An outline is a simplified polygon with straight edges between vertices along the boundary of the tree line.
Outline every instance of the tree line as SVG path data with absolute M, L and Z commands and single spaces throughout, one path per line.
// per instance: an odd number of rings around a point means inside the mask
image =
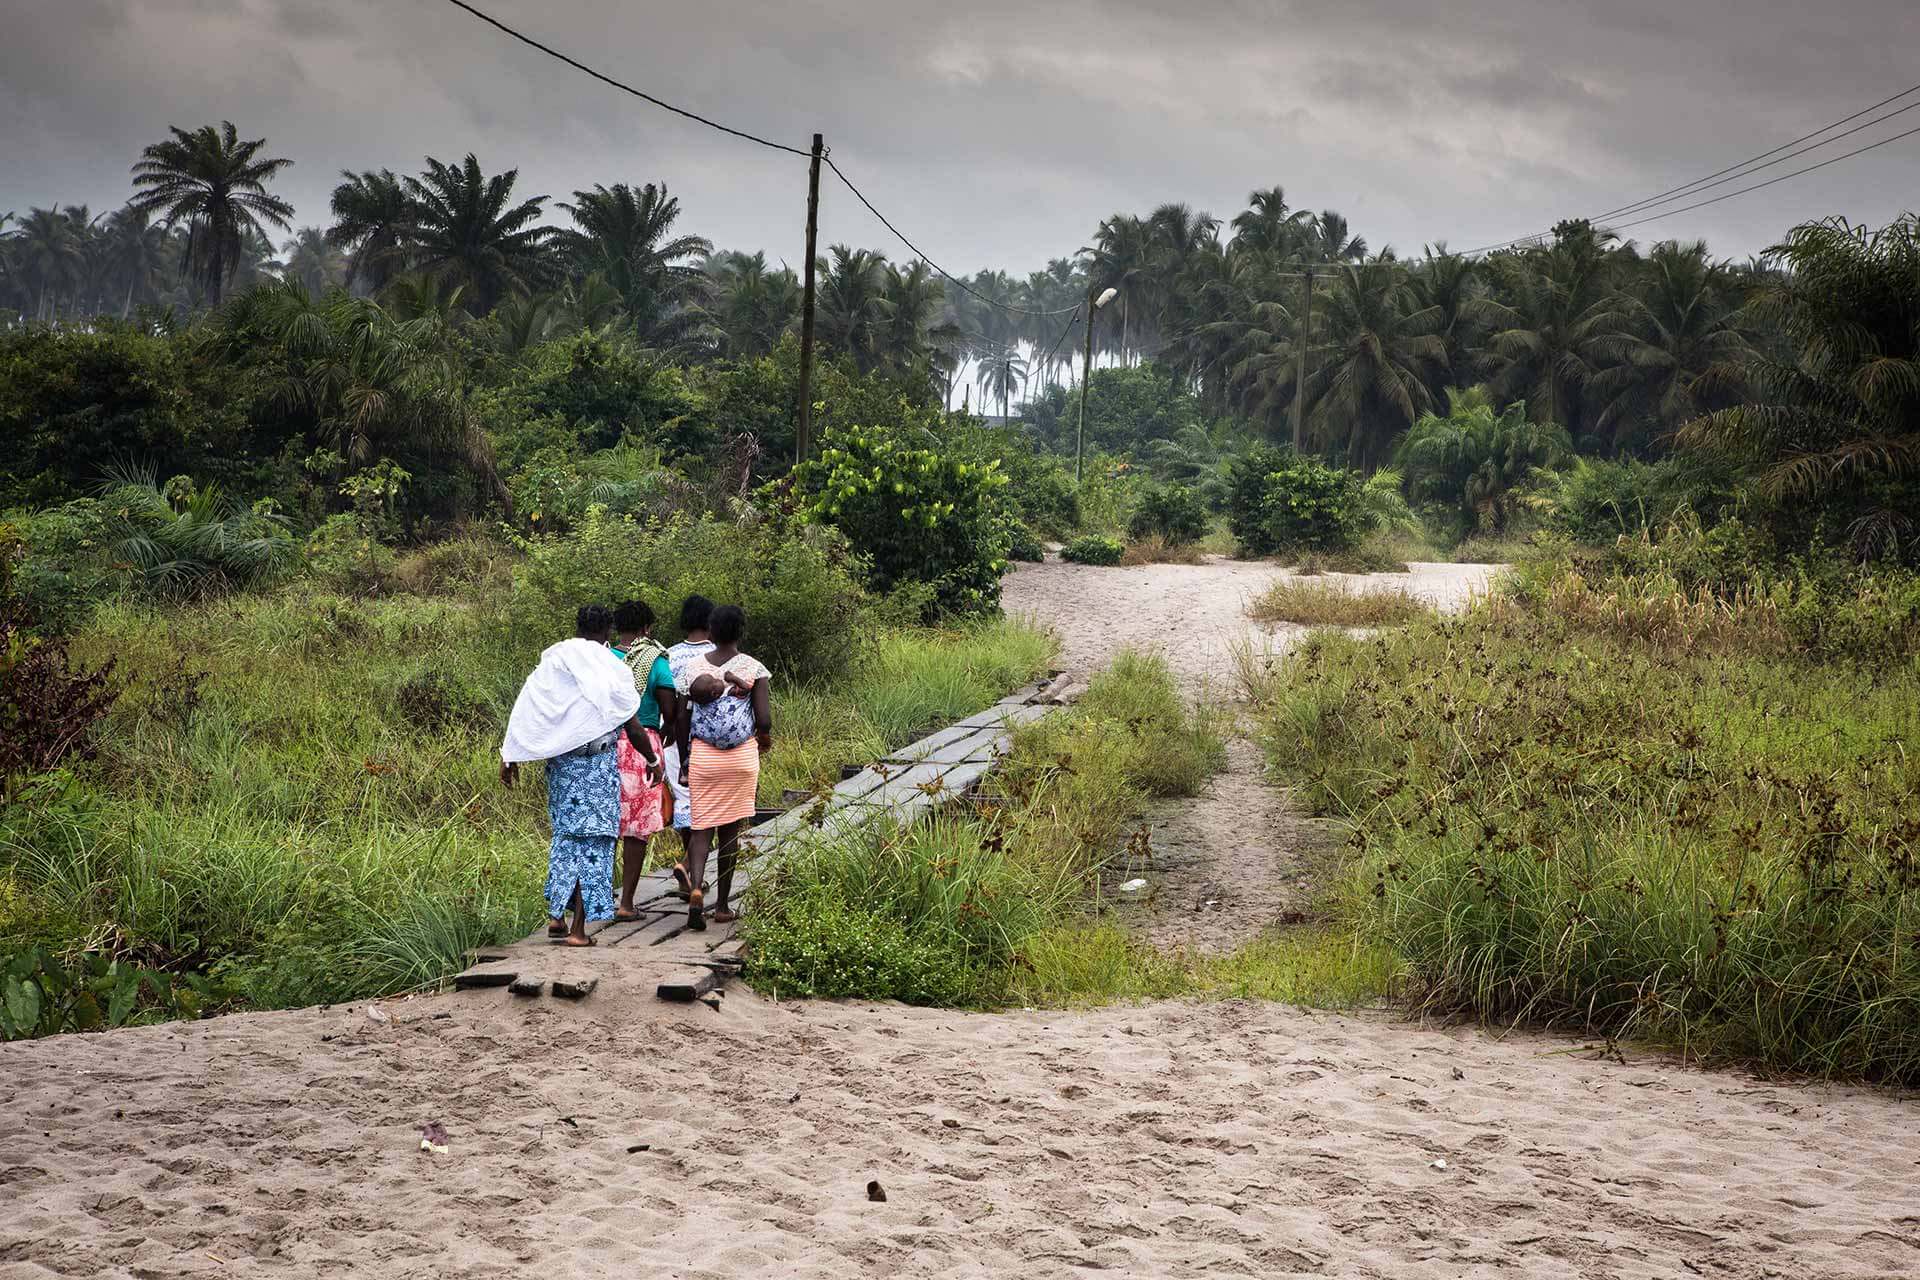
M 1854 323 L 1839 313 L 1880 296 L 1854 283 L 1823 304 L 1807 286 L 1857 270 L 1898 273 L 1915 235 L 1910 217 L 1875 235 L 1840 224 L 1797 232 L 1772 255 L 1738 264 L 1713 258 L 1704 242 L 1664 241 L 1643 249 L 1587 222 L 1562 222 L 1549 242 L 1472 259 L 1433 244 L 1413 258 L 1370 246 L 1337 211 L 1296 209 L 1276 187 L 1252 192 L 1246 209 L 1227 221 L 1178 203 L 1103 220 L 1085 246 L 1024 277 L 983 269 L 953 290 L 923 261 L 895 262 L 876 251 L 833 244 L 819 262 L 818 339 L 861 371 L 905 379 L 952 406 L 968 373 L 984 407 L 1040 409 L 1084 342 L 1090 296 L 1111 287 L 1114 300 L 1091 317 L 1103 365 L 1150 365 L 1214 411 L 1283 441 L 1297 430 L 1305 448 L 1362 469 L 1383 465 L 1423 416 L 1446 411 L 1450 391 L 1481 385 L 1499 405 L 1521 404 L 1526 421 L 1562 428 L 1581 453 L 1657 457 L 1687 430 L 1696 441 L 1743 442 L 1788 458 L 1813 448 L 1810 420 L 1824 414 L 1823 438 L 1878 441 L 1795 472 L 1803 488 L 1858 477 L 1899 478 L 1908 466 L 1913 340 L 1899 338 L 1896 302 L 1888 332 L 1833 343 L 1807 327 Z M 146 148 L 132 170 L 133 198 L 101 216 L 82 206 L 34 208 L 0 222 L 0 305 L 25 322 L 196 311 L 274 281 L 315 304 L 334 290 L 365 305 L 331 314 L 336 329 L 424 322 L 469 327 L 509 356 L 583 330 L 610 336 L 676 364 L 766 356 L 797 328 L 801 287 L 792 268 L 679 231 L 681 207 L 664 182 L 597 184 L 564 200 L 522 192 L 516 169 L 487 172 L 472 153 L 455 163 L 428 157 L 420 173 L 343 172 L 325 226 L 293 227 L 293 208 L 270 188 L 290 162 L 228 124 L 181 130 Z M 1812 351 L 1844 364 L 1825 401 L 1792 376 Z M 1794 402 L 1801 426 L 1785 429 L 1742 406 Z M 1849 382 L 1863 365 L 1890 354 L 1873 384 Z

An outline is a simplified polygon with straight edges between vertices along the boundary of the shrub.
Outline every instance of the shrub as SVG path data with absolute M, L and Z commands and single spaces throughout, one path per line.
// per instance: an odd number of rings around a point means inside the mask
M 1428 612 L 1428 606 L 1403 590 L 1358 590 L 1344 583 L 1321 582 L 1284 579 L 1275 582 L 1249 605 L 1250 616 L 1260 621 L 1348 627 L 1364 627 L 1405 623 Z
M 510 588 L 515 557 L 512 547 L 491 537 L 469 534 L 426 545 L 397 559 L 392 573 L 397 587 L 417 595 L 466 595 Z
M 1245 555 L 1264 556 L 1283 551 L 1341 550 L 1352 546 L 1366 532 L 1367 522 L 1362 499 L 1362 481 L 1357 473 L 1332 468 L 1317 460 L 1274 449 L 1259 449 L 1232 461 L 1229 474 L 1228 522 Z
M 706 518 L 640 522 L 592 507 L 578 528 L 566 534 L 525 540 L 525 558 L 516 571 L 513 613 L 516 636 L 528 647 L 537 647 L 567 636 L 580 603 L 646 599 L 669 624 L 683 598 L 697 592 L 719 603 L 738 603 L 748 612 L 747 648 L 785 678 L 830 679 L 848 669 L 862 650 L 860 610 L 867 597 L 853 576 L 856 565 L 837 532 L 804 526 L 784 530 L 762 519 L 728 523 Z
M 1061 554 L 1064 560 L 1076 563 L 1100 566 L 1111 566 L 1119 564 L 1125 552 L 1124 546 L 1116 539 L 1102 535 L 1086 535 L 1067 543 Z
M 404 677 L 395 687 L 395 708 L 402 720 L 416 729 L 433 729 L 456 726 L 487 730 L 504 722 L 506 711 L 464 665 L 445 656 L 435 654 Z
M 152 474 L 126 469 L 114 473 L 102 500 L 112 558 L 130 569 L 135 586 L 149 594 L 176 597 L 269 583 L 295 564 L 300 552 L 285 519 L 274 512 L 270 499 L 247 506 L 214 485 L 200 486 L 187 476 L 176 476 L 161 487 Z
M 908 579 L 934 584 L 939 613 L 966 615 L 997 609 L 1008 541 L 998 492 L 1007 483 L 996 462 L 971 461 L 916 442 L 907 432 L 890 428 L 849 426 L 826 431 L 818 454 L 793 472 L 794 485 L 807 520 L 839 530 L 871 564 L 870 586 L 884 594 Z
M 1026 523 L 1016 521 L 1011 524 L 1009 530 L 1009 558 L 1018 561 L 1037 563 L 1043 561 L 1045 556 L 1045 546 Z
M 1205 563 L 1206 553 L 1200 545 L 1190 542 L 1171 544 L 1156 534 L 1126 546 L 1120 561 L 1123 566 L 1137 566 L 1151 564 L 1173 564 L 1196 565 Z
M 0 805 L 12 800 L 26 779 L 48 772 L 72 758 L 90 758 L 94 750 L 92 731 L 118 697 L 123 684 L 114 675 L 115 660 L 111 658 L 92 671 L 82 671 L 71 660 L 65 638 L 42 638 L 26 635 L 26 613 L 18 602 L 0 601 Z
M 1653 463 L 1630 460 L 1577 459 L 1569 471 L 1556 474 L 1544 497 L 1550 524 L 1582 543 L 1604 545 L 1623 535 L 1664 528 L 1683 513 L 1692 512 L 1711 525 L 1735 504 L 1735 480 L 1728 464 L 1709 455 L 1679 454 Z
M 1167 544 L 1176 546 L 1196 542 L 1206 535 L 1209 525 L 1207 513 L 1199 496 L 1191 489 L 1178 485 L 1150 487 L 1141 496 L 1128 523 L 1128 537 L 1138 542 L 1156 536 Z
M 372 594 L 388 590 L 394 583 L 396 554 L 375 536 L 356 514 L 338 514 L 327 519 L 307 537 L 304 549 L 308 572 L 329 588 L 348 594 Z
M 126 574 L 113 568 L 108 552 L 110 528 L 105 510 L 97 499 L 81 499 L 54 508 L 17 516 L 0 525 L 0 557 L 9 567 L 0 599 L 12 598 L 22 603 L 36 630 L 44 634 L 65 634 L 77 628 L 96 606 L 113 595 L 124 583 Z
M 893 999 L 916 1005 L 949 1006 L 973 1003 L 981 976 L 958 954 L 933 938 L 912 932 L 897 918 L 881 910 L 850 906 L 839 893 L 827 888 L 811 888 L 784 896 L 776 913 L 749 916 L 754 984 L 781 996 L 832 998 Z

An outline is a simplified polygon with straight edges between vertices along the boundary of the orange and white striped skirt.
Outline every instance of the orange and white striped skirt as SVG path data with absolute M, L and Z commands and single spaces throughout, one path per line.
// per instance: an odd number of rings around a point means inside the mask
M 706 830 L 749 819 L 754 815 L 760 761 L 757 741 L 751 738 L 736 748 L 724 751 L 698 739 L 692 740 L 689 764 L 689 790 L 691 802 L 691 827 L 697 830 Z

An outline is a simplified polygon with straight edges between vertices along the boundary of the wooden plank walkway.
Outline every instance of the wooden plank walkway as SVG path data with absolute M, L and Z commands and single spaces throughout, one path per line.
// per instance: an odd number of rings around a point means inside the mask
M 1014 728 L 1034 721 L 1078 694 L 1069 677 L 1056 675 L 1016 692 L 989 708 L 908 745 L 744 834 L 732 895 L 740 903 L 758 871 L 804 845 L 884 821 L 899 824 L 962 797 L 994 768 L 1007 749 Z M 736 923 L 710 923 L 704 932 L 689 928 L 686 904 L 667 870 L 645 876 L 634 899 L 639 920 L 594 922 L 587 929 L 596 946 L 572 949 L 551 943 L 542 928 L 518 943 L 475 951 L 470 966 L 452 979 L 457 990 L 504 988 L 514 997 L 586 998 L 604 979 L 651 981 L 661 999 L 690 1002 L 720 990 L 741 968 L 743 943 Z M 716 870 L 710 857 L 706 889 L 711 900 Z

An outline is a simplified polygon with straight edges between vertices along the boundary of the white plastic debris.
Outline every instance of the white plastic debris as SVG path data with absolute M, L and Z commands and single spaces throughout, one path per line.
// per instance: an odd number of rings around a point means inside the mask
M 383 1009 L 376 1005 L 367 1005 L 366 1010 L 366 1015 L 369 1020 L 377 1024 L 383 1024 L 391 1021 L 391 1016 Z
M 1447 1161 L 1443 1158 L 1439 1158 L 1431 1162 L 1429 1167 L 1438 1170 L 1445 1170 L 1449 1167 Z
M 1148 881 L 1142 878 L 1134 878 L 1120 885 L 1118 891 L 1128 893 L 1137 892 L 1147 887 Z

